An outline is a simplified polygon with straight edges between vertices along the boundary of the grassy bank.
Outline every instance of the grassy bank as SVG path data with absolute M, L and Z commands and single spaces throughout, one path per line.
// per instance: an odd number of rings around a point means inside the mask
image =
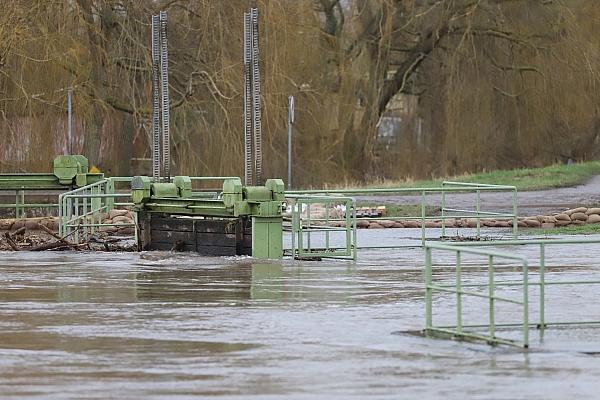
M 561 187 L 569 187 L 584 183 L 595 175 L 600 174 L 600 161 L 591 161 L 582 163 L 554 165 L 541 168 L 532 168 L 508 170 L 501 170 L 471 174 L 428 180 L 386 181 L 365 185 L 369 188 L 416 187 L 438 187 L 445 180 L 452 181 L 508 185 L 514 185 L 519 190 L 538 190 Z M 354 185 L 348 184 L 343 187 L 357 187 Z M 341 188 L 341 186 L 333 187 Z
M 524 231 L 522 232 L 532 233 L 536 235 L 545 235 L 549 236 L 556 235 L 573 235 L 596 234 L 600 234 L 600 224 L 588 224 L 584 225 L 560 227 L 549 229 L 537 229 L 529 231 Z

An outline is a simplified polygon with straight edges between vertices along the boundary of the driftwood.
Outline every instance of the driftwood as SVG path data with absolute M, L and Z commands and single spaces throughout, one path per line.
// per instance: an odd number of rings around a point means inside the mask
M 13 240 L 9 232 L 5 232 L 5 237 L 7 241 L 7 242 L 12 249 L 12 250 L 16 251 L 20 251 L 21 249 Z
M 70 242 L 65 239 L 68 235 L 64 237 L 61 237 L 51 230 L 45 226 L 41 225 L 40 224 L 40 229 L 41 229 L 59 241 L 57 243 L 73 248 L 73 249 L 78 251 L 79 249 L 79 245 Z M 37 246 L 39 247 L 43 246 L 42 244 L 41 246 Z M 37 251 L 35 250 L 31 249 L 33 250 L 31 251 Z
M 18 235 L 21 235 L 25 233 L 25 228 L 23 227 L 14 232 L 12 235 L 7 231 L 4 235 L 7 242 L 13 251 L 34 251 L 57 250 L 69 248 L 76 250 L 80 250 L 80 248 L 88 245 L 88 243 L 80 244 L 75 244 L 66 240 L 67 236 L 61 237 L 47 227 L 40 225 L 39 228 L 57 240 L 53 242 L 44 243 L 34 246 L 21 247 L 15 242 L 13 238 Z

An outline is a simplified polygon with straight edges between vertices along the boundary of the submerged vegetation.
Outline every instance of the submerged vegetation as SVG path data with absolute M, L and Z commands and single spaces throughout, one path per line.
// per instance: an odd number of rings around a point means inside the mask
M 172 0 L 14 0 L 0 11 L 0 127 L 1 167 L 3 171 L 47 170 L 54 155 L 70 151 L 88 156 L 92 164 L 116 175 L 150 172 L 150 16 L 163 9 L 169 12 L 170 83 L 174 173 L 196 175 L 241 175 L 243 166 L 242 101 L 242 14 L 250 4 L 260 8 L 264 167 L 264 176 L 284 176 L 287 166 L 286 145 L 287 96 L 295 95 L 294 181 L 299 187 L 338 182 L 368 182 L 455 175 L 486 170 L 536 166 L 597 158 L 600 140 L 598 32 L 600 28 L 600 10 L 596 0 L 513 1 L 479 0 L 448 0 L 432 2 L 409 0 L 238 0 L 216 1 Z M 74 90 L 74 139 L 72 149 L 66 147 L 67 88 Z M 521 189 L 554 186 L 555 177 L 524 177 Z

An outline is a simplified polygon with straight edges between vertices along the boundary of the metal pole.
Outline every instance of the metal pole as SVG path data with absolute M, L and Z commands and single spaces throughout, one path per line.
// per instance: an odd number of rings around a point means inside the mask
M 293 134 L 294 112 L 294 96 L 289 96 L 288 99 L 288 190 L 292 190 L 292 138 Z
M 67 98 L 68 102 L 67 107 L 68 114 L 67 129 L 67 140 L 68 154 L 73 154 L 72 143 L 72 88 L 69 88 L 67 92 Z

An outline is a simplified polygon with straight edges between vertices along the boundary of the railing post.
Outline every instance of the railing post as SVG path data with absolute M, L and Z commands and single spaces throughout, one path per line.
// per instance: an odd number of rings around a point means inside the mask
M 513 233 L 514 239 L 518 239 L 518 199 L 517 190 L 518 189 L 514 188 L 513 193 Z
M 105 185 L 105 193 L 108 194 L 114 194 L 115 192 L 115 184 L 114 179 L 110 178 L 109 177 L 106 181 Z M 114 198 L 110 197 L 109 196 L 106 200 L 107 211 L 111 211 L 114 207 Z
M 298 257 L 302 257 L 302 255 L 304 252 L 304 247 L 303 249 L 304 243 L 303 223 L 302 216 L 302 205 L 303 203 L 301 199 L 298 199 L 297 208 L 298 206 L 298 226 L 297 224 L 298 230 Z
M 481 225 L 480 212 L 480 190 L 476 190 L 476 212 L 477 224 L 476 237 L 479 238 L 480 236 L 480 229 Z
M 311 251 L 311 236 L 310 238 L 311 232 L 311 204 L 310 200 L 307 203 L 307 250 L 309 254 Z
M 292 233 L 291 237 L 292 253 L 292 259 L 296 259 L 296 238 L 297 230 L 298 204 L 297 200 L 296 200 L 291 209 L 292 209 L 292 219 L 291 223 Z
M 357 231 L 356 210 L 356 202 L 354 199 L 349 202 L 352 206 L 352 212 L 351 216 L 352 220 L 352 225 L 353 247 L 353 260 L 356 261 L 357 259 L 357 252 L 358 248 L 357 241 Z
M 445 209 L 446 205 L 445 196 L 445 182 L 442 182 L 441 203 L 441 224 L 442 230 L 441 234 L 443 238 L 446 236 L 445 231 Z
M 74 201 L 74 218 L 77 222 L 77 225 L 79 225 L 79 218 L 80 214 L 79 205 L 79 198 L 75 196 Z M 75 239 L 75 243 L 78 244 L 80 243 L 80 231 L 79 226 L 76 226 L 76 231 L 74 235 Z
M 542 332 L 545 328 L 545 246 L 542 242 L 540 245 L 540 267 L 539 271 L 540 289 L 540 312 L 539 310 L 540 318 L 539 328 Z
M 529 347 L 529 315 L 528 292 L 528 263 L 524 259 L 523 264 L 523 304 L 524 308 L 523 313 L 523 335 L 524 347 L 527 348 Z
M 426 238 L 425 228 L 426 229 L 425 225 L 426 215 L 426 210 L 425 203 L 426 199 L 425 190 L 422 191 L 421 202 L 421 216 L 422 246 L 426 245 L 425 244 Z
M 489 330 L 490 340 L 493 344 L 495 337 L 495 318 L 494 307 L 495 309 L 494 294 L 495 290 L 494 285 L 494 271 L 493 256 L 489 254 L 488 259 L 488 286 L 489 308 Z
M 462 334 L 462 279 L 461 252 L 457 250 L 456 255 L 456 298 L 457 306 L 456 310 L 457 328 L 457 333 L 460 337 Z
M 425 274 L 426 308 L 425 312 L 426 314 L 426 332 L 430 331 L 432 328 L 432 249 L 428 247 L 425 247 Z
M 59 232 L 59 236 L 63 236 L 64 235 L 63 230 L 63 199 L 63 194 L 61 193 L 58 198 L 58 220 L 59 224 L 58 226 Z
M 325 228 L 329 227 L 329 215 L 330 211 L 329 207 L 332 205 L 331 201 L 326 201 L 324 202 L 325 208 Z M 329 236 L 329 232 L 326 228 L 325 233 L 325 247 L 328 251 L 329 247 L 329 244 L 330 240 Z

